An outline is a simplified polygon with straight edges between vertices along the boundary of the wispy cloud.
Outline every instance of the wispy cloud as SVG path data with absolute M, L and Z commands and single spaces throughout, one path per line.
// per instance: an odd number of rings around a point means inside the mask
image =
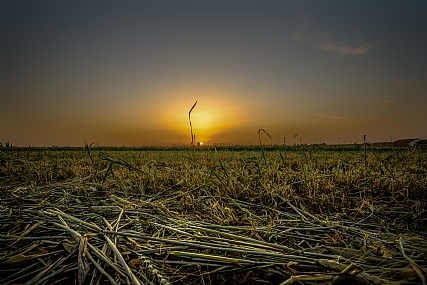
M 347 117 L 331 116 L 322 114 L 319 114 L 315 116 L 322 117 L 335 120 L 353 120 L 355 119 L 351 117 Z
M 314 38 L 303 34 L 303 33 L 310 25 L 309 21 L 306 20 L 303 25 L 303 26 L 298 29 L 299 30 L 295 32 L 291 35 L 297 40 L 302 41 L 312 41 L 316 39 Z
M 324 42 L 320 44 L 319 43 L 319 48 L 325 51 L 330 51 L 335 52 L 339 55 L 341 56 L 348 55 L 359 55 L 364 54 L 374 46 L 373 44 L 364 44 L 354 48 L 350 46 L 344 46 L 334 45 Z
M 360 45 L 360 46 L 356 47 L 332 44 L 326 41 L 318 39 L 321 37 L 311 36 L 307 36 L 304 32 L 310 25 L 309 21 L 306 20 L 302 26 L 298 30 L 292 34 L 293 38 L 299 41 L 314 42 L 321 42 L 317 45 L 321 50 L 329 52 L 333 52 L 340 56 L 351 55 L 361 55 L 367 53 L 370 49 L 374 47 L 374 45 L 370 43 Z

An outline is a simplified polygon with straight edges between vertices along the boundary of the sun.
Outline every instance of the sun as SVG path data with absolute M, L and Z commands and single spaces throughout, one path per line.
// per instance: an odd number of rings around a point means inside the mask
M 195 135 L 194 142 L 197 146 L 204 146 L 216 141 L 221 134 L 225 132 L 230 128 L 235 126 L 238 122 L 237 118 L 239 115 L 235 106 L 226 100 L 218 100 L 222 96 L 217 95 L 215 100 L 209 99 L 199 99 L 197 105 L 191 111 L 191 120 L 192 134 Z M 186 102 L 180 102 L 176 104 L 167 106 L 162 113 L 162 124 L 170 128 L 175 130 L 177 135 L 184 138 L 190 137 L 189 110 L 194 102 L 193 100 Z

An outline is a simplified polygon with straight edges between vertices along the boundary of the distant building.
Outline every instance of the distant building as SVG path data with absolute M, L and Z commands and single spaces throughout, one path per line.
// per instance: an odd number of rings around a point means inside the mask
M 414 138 L 416 139 L 401 139 L 393 142 L 392 145 L 392 146 L 396 147 L 400 147 L 413 146 L 415 142 L 421 140 L 418 138 Z
M 427 147 L 427 139 L 419 139 L 410 143 L 410 146 L 423 147 Z
M 376 147 L 409 147 L 407 146 L 414 147 L 427 147 L 427 139 L 423 139 L 416 138 L 412 139 L 403 139 L 397 140 L 393 142 L 380 142 L 372 143 L 369 145 Z

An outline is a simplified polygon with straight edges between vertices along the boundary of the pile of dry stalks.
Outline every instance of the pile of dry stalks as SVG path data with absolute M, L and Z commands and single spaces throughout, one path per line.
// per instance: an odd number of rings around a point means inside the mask
M 302 198 L 294 199 L 273 192 L 269 193 L 270 201 L 252 202 L 227 195 L 210 194 L 182 181 L 150 193 L 135 193 L 123 187 L 118 189 L 113 182 L 106 181 L 104 185 L 80 178 L 43 185 L 24 185 L 6 175 L 1 185 L 0 202 L 0 284 L 254 284 L 426 284 L 427 260 L 427 240 L 424 226 L 418 231 L 400 226 L 388 227 L 389 217 L 392 212 L 402 220 L 414 218 L 410 208 L 383 202 L 383 209 L 368 202 L 356 203 L 359 207 L 347 210 L 359 220 L 350 219 L 348 213 L 313 213 Z M 347 201 L 361 198 L 346 196 Z

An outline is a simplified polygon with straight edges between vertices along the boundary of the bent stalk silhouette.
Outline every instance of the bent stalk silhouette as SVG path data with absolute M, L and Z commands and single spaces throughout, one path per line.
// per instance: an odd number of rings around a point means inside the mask
M 196 101 L 192 107 L 191 108 L 189 112 L 189 121 L 190 125 L 191 139 L 191 146 L 195 147 L 194 146 L 194 141 L 195 135 L 193 135 L 192 126 L 191 117 L 191 113 L 192 111 L 195 107 L 198 101 L 196 99 Z
M 259 129 L 258 132 L 259 141 L 261 148 L 262 156 L 265 163 L 267 163 L 266 160 L 266 159 L 265 155 L 264 150 L 261 139 L 261 131 L 263 131 L 270 139 L 271 142 L 272 140 L 272 139 L 270 135 L 263 129 Z

